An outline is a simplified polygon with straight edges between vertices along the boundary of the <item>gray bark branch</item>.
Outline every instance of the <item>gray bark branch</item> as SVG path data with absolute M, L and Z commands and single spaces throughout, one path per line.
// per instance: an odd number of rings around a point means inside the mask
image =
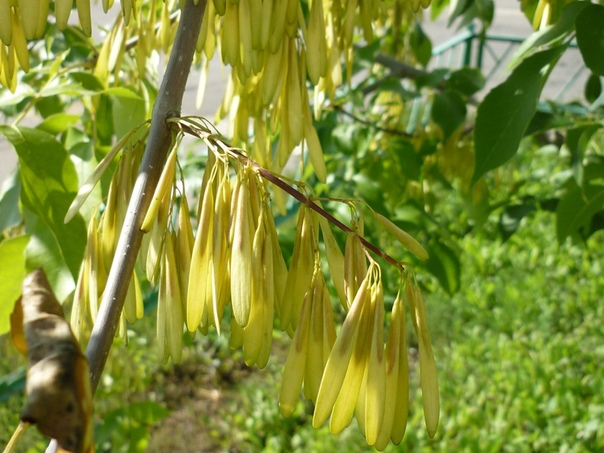
M 102 301 L 86 352 L 89 362 L 92 390 L 96 390 L 114 338 L 143 236 L 140 226 L 148 208 L 167 157 L 171 144 L 171 133 L 165 121 L 169 117 L 179 115 L 186 84 L 192 63 L 196 44 L 207 0 L 200 0 L 195 7 L 193 0 L 186 0 L 182 12 L 180 21 L 170 57 L 153 110 L 149 135 L 139 173 L 135 183 L 111 268 Z

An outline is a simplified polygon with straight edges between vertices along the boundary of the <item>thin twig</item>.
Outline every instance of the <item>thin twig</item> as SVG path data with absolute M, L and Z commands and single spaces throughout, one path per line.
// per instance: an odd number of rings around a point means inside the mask
M 378 53 L 375 58 L 375 62 L 389 69 L 390 73 L 386 76 L 365 87 L 361 91 L 365 96 L 376 90 L 385 82 L 392 78 L 403 79 L 410 79 L 415 80 L 420 77 L 429 74 L 425 71 L 417 68 L 382 53 Z
M 331 106 L 334 110 L 339 112 L 349 117 L 355 121 L 365 125 L 374 129 L 381 132 L 387 133 L 393 135 L 397 135 L 407 137 L 413 137 L 413 135 L 406 132 L 395 129 L 385 128 L 377 125 L 365 119 L 361 118 L 350 112 L 346 110 L 340 105 L 335 104 Z

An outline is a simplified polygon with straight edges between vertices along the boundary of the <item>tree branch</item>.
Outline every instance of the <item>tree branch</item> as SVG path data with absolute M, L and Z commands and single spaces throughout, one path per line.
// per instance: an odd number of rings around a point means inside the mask
M 410 138 L 414 135 L 401 130 L 386 128 L 380 126 L 365 119 L 361 118 L 350 112 L 344 109 L 341 105 L 333 104 L 331 107 L 336 111 L 341 113 L 357 122 L 372 128 L 378 131 L 393 135 L 396 135 Z
M 181 104 L 192 62 L 206 4 L 206 0 L 200 0 L 196 7 L 193 0 L 185 0 L 181 18 L 171 54 L 154 107 L 148 140 L 138 176 L 135 183 L 101 304 L 86 352 L 89 361 L 92 390 L 95 391 L 106 362 L 117 328 L 143 235 L 140 226 L 148 208 L 172 142 L 171 132 L 166 123 L 167 118 L 180 115 Z
M 390 73 L 385 77 L 363 88 L 361 93 L 367 95 L 378 89 L 381 85 L 391 78 L 408 78 L 414 80 L 423 75 L 427 74 L 427 72 L 416 68 L 408 64 L 381 53 L 378 53 L 375 58 L 375 62 L 389 69 Z

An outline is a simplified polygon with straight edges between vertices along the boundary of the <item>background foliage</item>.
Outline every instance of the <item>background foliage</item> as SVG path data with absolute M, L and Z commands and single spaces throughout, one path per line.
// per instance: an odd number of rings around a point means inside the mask
M 441 384 L 442 422 L 435 440 L 429 440 L 424 431 L 414 348 L 409 353 L 413 401 L 408 432 L 401 446 L 388 451 L 598 451 L 604 448 L 604 377 L 598 367 L 604 357 L 600 296 L 604 283 L 600 251 L 604 226 L 601 86 L 603 45 L 601 22 L 604 6 L 587 2 L 565 2 L 551 22 L 523 43 L 508 78 L 477 104 L 476 97 L 486 82 L 480 71 L 471 68 L 427 70 L 432 47 L 419 22 L 412 20 L 371 44 L 359 42 L 351 84 L 339 89 L 336 101 L 315 124 L 323 146 L 329 175 L 325 185 L 304 174 L 322 196 L 359 198 L 419 238 L 432 256 L 426 263 L 410 262 L 425 272 L 421 284 L 429 293 L 428 310 Z M 93 205 L 107 196 L 109 177 L 104 177 L 83 214 L 65 227 L 62 219 L 82 180 L 109 150 L 113 141 L 149 116 L 156 93 L 156 74 L 151 63 L 144 76 L 137 84 L 109 88 L 100 76 L 84 70 L 99 50 L 72 28 L 60 33 L 52 29 L 32 53 L 35 70 L 22 78 L 17 93 L 0 93 L 0 109 L 8 124 L 34 112 L 39 120 L 34 128 L 0 126 L 0 132 L 12 143 L 19 157 L 19 172 L 4 184 L 0 201 L 0 227 L 4 233 L 0 245 L 0 334 L 8 331 L 7 317 L 25 271 L 40 266 L 54 270 L 51 280 L 60 299 L 69 299 L 85 246 L 85 219 Z M 129 328 L 129 345 L 117 344 L 97 397 L 98 422 L 95 434 L 98 451 L 184 451 L 191 446 L 171 441 L 189 439 L 209 451 L 311 451 L 358 450 L 363 442 L 355 427 L 337 437 L 310 427 L 311 407 L 300 402 L 292 419 L 282 419 L 277 408 L 278 383 L 288 342 L 278 336 L 274 356 L 266 370 L 246 369 L 239 352 L 231 352 L 223 337 L 187 338 L 188 347 L 181 365 L 158 365 L 150 317 Z M 538 102 L 549 72 L 574 38 L 590 72 L 583 99 L 567 104 Z M 0 338 L 2 350 L 0 426 L 14 426 L 22 403 L 20 362 L 6 336 Z M 488 27 L 496 10 L 489 0 L 455 1 L 449 20 L 460 25 L 474 21 Z M 365 227 L 368 237 L 396 257 L 402 251 L 368 222 Z M 293 250 L 291 206 L 289 214 L 278 219 L 283 250 Z M 192 152 L 182 160 L 194 187 L 205 161 Z M 384 54 L 424 69 L 403 81 Z M 22 448 L 39 452 L 45 442 L 30 432 Z M 125 54 L 123 67 L 132 72 L 140 69 L 135 55 Z M 145 290 L 146 311 L 155 310 L 156 294 Z M 526 1 L 521 5 L 531 21 L 538 2 Z M 432 14 L 440 13 L 448 2 L 434 2 Z M 393 294 L 395 275 L 384 275 Z M 1 429 L 0 444 L 5 443 L 10 431 Z M 346 219 L 334 202 L 325 205 Z

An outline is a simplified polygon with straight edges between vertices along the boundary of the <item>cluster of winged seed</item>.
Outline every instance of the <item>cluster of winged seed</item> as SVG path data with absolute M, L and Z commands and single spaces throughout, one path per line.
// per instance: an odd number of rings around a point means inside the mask
M 55 22 L 58 29 L 63 31 L 68 25 L 68 21 L 74 6 L 77 8 L 81 29 L 87 36 L 91 36 L 92 28 L 90 0 L 54 0 L 51 7 L 51 0 L 0 0 L 0 85 L 7 87 L 14 92 L 17 84 L 17 73 L 19 65 L 27 73 L 30 67 L 27 40 L 34 40 L 42 38 L 46 34 L 49 12 L 54 11 Z M 121 3 L 123 15 L 127 24 L 136 6 L 132 0 L 122 0 Z M 112 5 L 114 0 L 103 0 L 103 8 L 106 13 Z
M 403 13 L 411 15 L 421 7 L 428 7 L 428 0 L 207 0 L 196 48 L 202 66 L 198 102 L 202 101 L 210 62 L 218 53 L 224 65 L 232 66 L 228 87 L 216 120 L 228 117 L 234 145 L 251 150 L 251 157 L 266 168 L 280 172 L 296 145 L 305 144 L 316 174 L 323 182 L 326 175 L 321 146 L 313 125 L 313 115 L 318 119 L 326 99 L 336 101 L 336 89 L 351 77 L 353 68 L 355 32 L 360 32 L 367 43 L 372 42 L 375 35 L 389 26 L 396 31 Z M 124 51 L 132 52 L 138 68 L 138 77 L 145 77 L 147 61 L 154 51 L 170 52 L 178 21 L 178 1 L 164 0 L 160 7 L 143 8 L 140 1 L 122 0 L 122 14 L 108 34 L 98 54 L 94 74 L 104 83 L 119 83 Z M 45 33 L 50 0 L 0 0 L 0 84 L 15 90 L 19 65 L 27 72 L 30 67 L 26 39 L 37 39 Z M 73 0 L 55 0 L 54 8 L 58 29 L 64 29 L 73 5 Z M 81 26 L 88 36 L 91 31 L 89 0 L 76 0 Z M 314 89 L 314 112 L 310 110 L 307 80 Z M 113 0 L 103 0 L 103 7 L 107 11 Z M 271 153 L 272 143 L 278 140 L 277 153 Z M 253 123 L 253 133 L 248 129 Z
M 202 74 L 199 86 L 201 93 L 205 88 L 209 63 L 219 48 L 222 63 L 233 68 L 222 105 L 217 114 L 217 122 L 228 115 L 234 144 L 251 150 L 251 157 L 265 167 L 280 172 L 296 146 L 305 143 L 309 151 L 310 160 L 319 179 L 324 181 L 326 175 L 321 146 L 312 123 L 313 117 L 309 104 L 308 80 L 314 89 L 314 117 L 319 117 L 326 97 L 335 102 L 337 88 L 352 76 L 355 30 L 360 30 L 366 42 L 372 42 L 378 25 L 386 23 L 396 10 L 418 10 L 420 6 L 427 7 L 430 1 L 384 0 L 214 0 L 208 2 L 196 49 L 202 65 Z M 272 140 L 278 140 L 277 153 L 271 153 Z M 250 119 L 253 125 L 253 133 L 249 134 Z
M 339 433 L 355 417 L 369 444 L 383 450 L 389 442 L 399 443 L 404 435 L 408 408 L 408 377 L 405 302 L 409 308 L 418 340 L 420 372 L 426 422 L 431 437 L 438 427 L 439 407 L 438 385 L 422 296 L 410 267 L 401 267 L 401 284 L 390 318 L 388 334 L 385 338 L 384 298 L 379 265 L 372 259 L 365 246 L 362 215 L 355 210 L 343 253 L 318 202 L 308 198 L 299 209 L 294 248 L 289 270 L 282 255 L 273 216 L 269 172 L 240 152 L 207 134 L 208 158 L 198 202 L 192 217 L 183 181 L 178 177 L 177 145 L 170 153 L 141 227 L 145 234 L 139 254 L 140 267 L 153 287 L 158 287 L 157 333 L 160 358 L 179 362 L 183 347 L 183 330 L 207 334 L 212 326 L 220 334 L 225 322 L 230 324 L 230 347 L 242 348 L 246 364 L 264 367 L 269 361 L 274 324 L 293 338 L 285 366 L 280 401 L 281 414 L 288 417 L 294 410 L 303 386 L 304 396 L 315 404 L 313 423 L 317 428 L 331 416 L 330 430 Z M 142 140 L 124 148 L 110 186 L 105 208 L 100 216 L 93 215 L 88 228 L 88 244 L 77 285 L 71 321 L 77 336 L 84 340 L 98 308 L 141 157 Z M 320 236 L 323 242 L 330 273 L 347 319 L 336 335 L 332 303 L 321 268 Z M 121 335 L 125 335 L 126 321 L 132 323 L 144 314 L 137 274 L 132 277 L 122 316 Z M 428 258 L 424 249 L 414 238 L 377 213 L 377 221 L 412 253 L 422 259 Z M 193 218 L 197 219 L 195 235 Z

